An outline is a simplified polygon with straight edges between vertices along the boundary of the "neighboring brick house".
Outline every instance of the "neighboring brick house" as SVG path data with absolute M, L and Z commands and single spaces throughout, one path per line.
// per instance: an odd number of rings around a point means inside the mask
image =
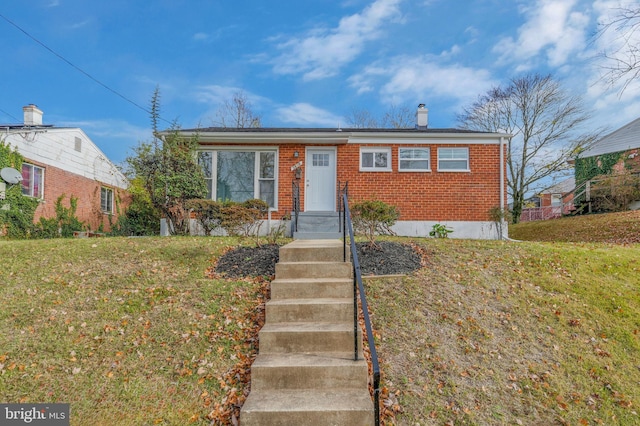
M 535 197 L 532 198 L 536 200 L 536 207 L 525 207 L 522 211 L 520 218 L 520 222 L 539 220 L 547 220 L 561 217 L 570 213 L 574 210 L 574 206 L 573 202 L 575 185 L 575 179 L 571 177 L 549 187 L 542 191 Z
M 110 229 L 110 223 L 114 223 L 129 203 L 128 182 L 125 177 L 80 128 L 58 127 L 42 124 L 43 112 L 34 105 L 28 105 L 23 108 L 25 123 L 0 125 L 0 139 L 18 151 L 24 158 L 22 169 L 22 189 L 24 195 L 40 199 L 41 201 L 35 213 L 35 222 L 41 217 L 49 218 L 56 217 L 55 206 L 57 198 L 64 194 L 63 206 L 69 207 L 70 196 L 77 197 L 77 207 L 76 216 L 93 231 Z
M 200 144 L 199 161 L 205 170 L 212 199 L 240 201 L 251 198 L 262 198 L 271 206 L 270 219 L 278 220 L 293 211 L 293 183 L 300 183 L 300 210 L 304 212 L 335 212 L 337 208 L 338 186 L 348 181 L 350 203 L 371 199 L 377 199 L 398 207 L 401 216 L 393 229 L 400 236 L 427 236 L 435 223 L 442 223 L 453 229 L 452 238 L 499 239 L 497 228 L 489 216 L 489 209 L 506 205 L 505 174 L 505 144 L 509 135 L 450 129 L 427 128 L 427 110 L 421 105 L 416 114 L 417 126 L 409 129 L 315 128 L 208 128 L 181 130 L 185 136 L 198 134 Z
M 577 198 L 584 200 L 586 192 L 590 192 L 584 188 L 592 187 L 604 175 L 618 175 L 627 174 L 639 176 L 640 172 L 640 117 L 600 139 L 587 150 L 581 153 L 578 158 L 574 159 L 576 188 Z M 629 209 L 640 209 L 640 201 L 630 204 Z

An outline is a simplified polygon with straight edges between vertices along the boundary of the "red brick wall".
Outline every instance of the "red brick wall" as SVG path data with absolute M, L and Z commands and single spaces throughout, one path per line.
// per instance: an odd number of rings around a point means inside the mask
M 470 166 L 470 172 L 437 172 L 437 147 L 459 147 L 464 145 L 424 145 L 430 148 L 431 172 L 398 172 L 398 147 L 416 147 L 416 145 L 384 145 L 392 148 L 392 172 L 359 172 L 360 145 L 337 145 L 337 179 L 342 182 L 349 181 L 350 203 L 376 198 L 390 204 L 397 206 L 401 214 L 400 220 L 423 221 L 490 221 L 488 210 L 500 205 L 500 145 L 494 145 L 468 145 Z M 279 211 L 284 214 L 292 210 L 291 183 L 295 176 L 290 167 L 301 160 L 305 166 L 305 145 L 281 145 L 279 160 Z M 301 208 L 304 208 L 304 180 L 300 180 L 301 198 Z M 296 150 L 299 156 L 293 157 Z
M 374 198 L 396 206 L 400 211 L 400 220 L 425 221 L 489 221 L 488 210 L 500 204 L 500 154 L 499 145 L 469 145 L 470 172 L 437 172 L 437 147 L 459 147 L 463 145 L 430 145 L 431 172 L 398 172 L 398 147 L 416 147 L 416 145 L 392 145 L 392 171 L 378 172 L 359 172 L 359 159 L 360 145 L 347 145 L 338 147 L 338 180 L 349 182 L 350 203 Z
M 79 220 L 85 223 L 89 230 L 97 231 L 102 223 L 104 232 L 110 231 L 109 215 L 102 213 L 100 201 L 101 187 L 112 188 L 114 197 L 113 204 L 113 214 L 110 222 L 115 223 L 119 215 L 124 213 L 130 202 L 130 196 L 127 191 L 106 185 L 94 180 L 51 166 L 32 161 L 25 160 L 30 164 L 44 168 L 44 202 L 40 203 L 35 213 L 34 221 L 38 221 L 40 217 L 51 218 L 56 216 L 55 205 L 58 197 L 64 194 L 65 196 L 62 202 L 63 206 L 69 208 L 71 195 L 77 198 L 77 206 L 76 215 Z

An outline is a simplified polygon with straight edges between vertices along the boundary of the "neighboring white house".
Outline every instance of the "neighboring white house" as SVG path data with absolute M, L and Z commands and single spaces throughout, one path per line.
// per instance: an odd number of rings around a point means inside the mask
M 77 217 L 86 223 L 90 229 L 108 229 L 129 202 L 127 179 L 80 128 L 65 127 L 43 124 L 43 112 L 34 105 L 23 107 L 24 123 L 0 124 L 0 139 L 18 151 L 25 159 L 22 169 L 22 194 L 42 200 L 34 218 L 55 216 L 55 202 L 61 195 L 65 195 L 66 207 L 71 196 L 78 198 Z
M 580 154 L 580 158 L 587 158 L 609 153 L 624 152 L 640 148 L 640 118 L 639 118 L 603 137 L 588 149 Z

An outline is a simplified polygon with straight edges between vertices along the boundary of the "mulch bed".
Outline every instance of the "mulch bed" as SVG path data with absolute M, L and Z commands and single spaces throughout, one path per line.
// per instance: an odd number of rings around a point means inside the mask
M 368 243 L 356 243 L 362 276 L 375 275 L 388 275 L 409 274 L 422 267 L 422 256 L 414 246 L 398 242 L 382 241 L 373 246 Z M 275 266 L 279 258 L 279 245 L 272 244 L 258 247 L 241 247 L 230 250 L 220 257 L 215 267 L 215 272 L 230 278 L 254 277 L 259 276 L 270 277 L 275 275 Z

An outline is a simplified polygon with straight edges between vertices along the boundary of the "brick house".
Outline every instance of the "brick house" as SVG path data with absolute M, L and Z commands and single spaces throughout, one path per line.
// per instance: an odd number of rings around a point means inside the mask
M 125 177 L 80 128 L 60 127 L 43 124 L 43 112 L 34 105 L 23 107 L 24 123 L 0 125 L 0 139 L 18 151 L 24 158 L 22 169 L 22 191 L 24 195 L 39 199 L 40 203 L 35 213 L 35 222 L 41 217 L 49 218 L 56 217 L 55 206 L 57 198 L 64 194 L 63 205 L 69 207 L 70 196 L 77 197 L 77 207 L 76 216 L 88 226 L 89 230 L 109 230 L 111 225 L 124 210 L 129 203 L 128 182 Z
M 337 214 L 339 186 L 348 181 L 349 203 L 375 198 L 395 206 L 400 210 L 400 217 L 393 230 L 401 236 L 427 236 L 435 223 L 444 224 L 453 229 L 452 238 L 499 239 L 497 228 L 488 213 L 491 208 L 505 206 L 505 143 L 509 135 L 461 130 L 428 128 L 427 110 L 422 104 L 417 111 L 415 128 L 401 129 L 325 128 L 215 128 L 185 129 L 180 132 L 186 136 L 198 134 L 200 147 L 198 158 L 208 179 L 209 195 L 212 199 L 241 201 L 251 198 L 261 198 L 270 205 L 269 226 L 294 211 L 294 187 L 299 187 L 299 207 L 302 215 Z
M 616 176 L 621 177 L 625 175 L 634 176 L 636 180 L 640 178 L 640 117 L 633 121 L 606 135 L 597 141 L 588 149 L 581 153 L 577 158 L 573 159 L 575 175 L 576 191 L 576 197 L 580 201 L 587 201 L 590 209 L 591 196 L 594 190 L 597 190 L 599 181 L 609 176 Z M 635 210 L 640 209 L 640 199 L 628 205 L 629 209 Z

